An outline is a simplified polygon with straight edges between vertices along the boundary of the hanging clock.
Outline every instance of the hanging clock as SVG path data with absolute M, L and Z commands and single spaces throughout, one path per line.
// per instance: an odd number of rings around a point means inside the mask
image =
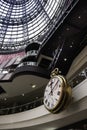
M 51 78 L 47 85 L 45 89 L 44 96 L 44 105 L 46 108 L 48 110 L 53 113 L 56 113 L 64 108 L 69 101 L 71 96 L 71 88 L 68 84 L 66 80 L 63 76 L 59 75 L 58 74 L 58 70 L 57 68 L 53 70 L 51 74 Z

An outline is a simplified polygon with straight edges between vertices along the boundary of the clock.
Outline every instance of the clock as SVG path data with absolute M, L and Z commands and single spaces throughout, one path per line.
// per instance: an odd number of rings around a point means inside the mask
M 71 96 L 71 88 L 68 84 L 66 80 L 63 76 L 59 75 L 58 74 L 58 70 L 57 68 L 53 70 L 51 74 L 51 78 L 48 83 L 45 89 L 44 96 L 44 105 L 46 108 L 48 110 L 53 113 L 56 113 L 63 109 L 66 105 L 66 103 L 67 105 Z

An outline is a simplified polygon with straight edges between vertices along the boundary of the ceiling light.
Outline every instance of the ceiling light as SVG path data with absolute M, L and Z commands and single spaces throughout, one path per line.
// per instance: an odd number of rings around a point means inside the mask
M 68 31 L 71 29 L 67 28 L 65 29 Z
M 70 45 L 70 49 L 71 48 L 74 46 Z
M 8 98 L 4 98 L 5 102 L 7 99 Z
M 23 92 L 22 96 L 26 95 L 24 94 Z
M 32 85 L 32 88 L 35 88 L 36 86 L 37 85 Z
M 78 19 L 82 18 L 80 17 L 82 16 L 78 16 Z
M 58 72 L 61 73 L 61 71 Z
M 67 58 L 64 58 L 64 61 L 67 61 Z

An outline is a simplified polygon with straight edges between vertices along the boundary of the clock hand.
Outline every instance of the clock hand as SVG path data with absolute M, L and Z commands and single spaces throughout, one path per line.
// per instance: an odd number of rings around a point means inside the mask
M 47 86 L 51 86 L 50 87 L 52 91 L 52 86 L 53 82 L 52 80 L 51 83 Z
M 53 91 L 56 86 L 58 82 L 58 79 L 54 86 L 52 90 Z
M 51 86 L 51 90 L 49 94 L 50 96 L 50 94 L 53 95 L 53 91 L 58 82 L 58 79 L 53 88 Z
M 51 91 L 50 90 L 49 96 L 51 94 L 52 96 L 52 86 L 53 82 L 51 81 L 50 87 Z

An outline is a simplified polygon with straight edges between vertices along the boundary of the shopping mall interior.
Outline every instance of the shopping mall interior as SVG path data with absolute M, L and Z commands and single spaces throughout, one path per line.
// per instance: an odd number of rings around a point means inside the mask
M 87 0 L 0 0 L 0 130 L 63 130 L 87 130 Z

